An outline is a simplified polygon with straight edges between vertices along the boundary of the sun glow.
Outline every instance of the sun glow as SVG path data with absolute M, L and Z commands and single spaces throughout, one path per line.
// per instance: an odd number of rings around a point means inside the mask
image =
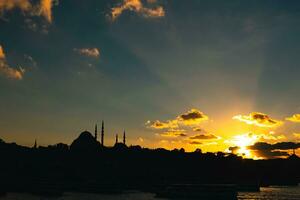
M 240 148 L 237 150 L 237 154 L 247 158 L 253 157 L 250 150 L 246 148 L 249 146 L 254 144 L 258 139 L 256 135 L 250 134 L 243 134 L 245 135 L 239 135 L 235 136 L 234 135 L 233 144 Z

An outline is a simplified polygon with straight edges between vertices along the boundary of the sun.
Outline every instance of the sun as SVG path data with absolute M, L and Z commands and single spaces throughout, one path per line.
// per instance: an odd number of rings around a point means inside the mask
M 253 157 L 250 150 L 247 147 L 254 144 L 257 140 L 258 139 L 256 135 L 250 134 L 242 134 L 244 135 L 240 135 L 234 136 L 234 139 L 232 141 L 235 146 L 239 147 L 237 154 L 242 156 L 246 158 L 250 158 Z

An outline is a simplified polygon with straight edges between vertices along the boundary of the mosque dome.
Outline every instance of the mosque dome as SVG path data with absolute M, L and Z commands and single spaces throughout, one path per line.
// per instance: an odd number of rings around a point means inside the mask
M 100 144 L 93 136 L 90 132 L 86 131 L 85 131 L 81 133 L 78 138 L 73 141 L 70 147 L 71 151 L 79 151 L 83 152 L 88 151 L 95 151 L 99 149 L 100 148 Z

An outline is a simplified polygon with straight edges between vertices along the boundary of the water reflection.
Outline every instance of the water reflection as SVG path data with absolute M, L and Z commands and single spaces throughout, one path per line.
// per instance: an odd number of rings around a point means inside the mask
M 66 193 L 61 197 L 50 198 L 37 196 L 29 194 L 25 194 L 9 193 L 4 197 L 0 197 L 1 200 L 164 200 L 162 199 L 155 198 L 155 195 L 150 193 L 134 192 L 129 192 L 118 195 L 107 195 L 97 194 L 75 193 Z M 261 188 L 261 192 L 241 192 L 237 195 L 239 200 L 300 200 L 300 186 L 296 187 L 271 187 Z

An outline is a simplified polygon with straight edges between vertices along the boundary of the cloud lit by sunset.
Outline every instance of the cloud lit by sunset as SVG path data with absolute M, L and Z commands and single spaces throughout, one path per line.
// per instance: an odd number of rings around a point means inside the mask
M 268 115 L 261 113 L 257 112 L 253 112 L 248 115 L 249 116 L 245 115 L 237 115 L 233 117 L 233 119 L 238 120 L 242 122 L 244 122 L 250 125 L 255 125 L 261 127 L 275 127 L 280 125 L 284 122 L 270 118 Z

